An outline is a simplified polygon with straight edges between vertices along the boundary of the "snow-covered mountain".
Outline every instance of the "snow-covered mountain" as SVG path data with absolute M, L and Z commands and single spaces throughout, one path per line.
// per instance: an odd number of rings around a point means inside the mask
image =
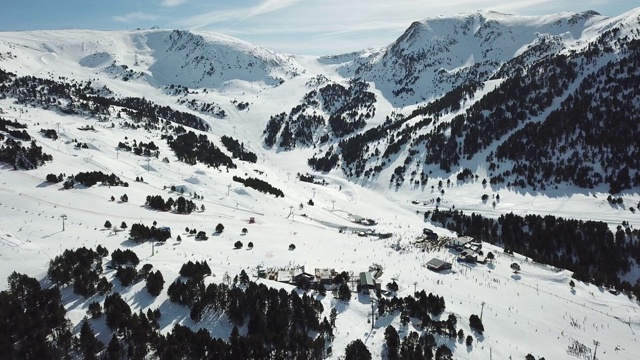
M 344 67 L 346 74 L 359 76 L 376 84 L 393 104 L 399 107 L 416 104 L 435 99 L 465 83 L 486 81 L 505 63 L 541 42 L 555 42 L 558 47 L 548 47 L 548 53 L 555 54 L 577 42 L 584 41 L 583 32 L 594 24 L 607 19 L 595 12 L 567 13 L 545 16 L 519 16 L 487 11 L 479 11 L 471 14 L 454 17 L 439 17 L 415 22 L 392 44 L 379 50 L 367 53 Z M 548 54 L 537 52 L 537 59 Z
M 28 279 L 12 277 L 1 297 L 3 335 L 20 336 L 0 340 L 5 355 L 19 348 L 18 357 L 44 357 L 66 351 L 80 359 L 87 351 L 100 355 L 201 358 L 232 354 L 238 358 L 260 358 L 257 344 L 265 344 L 284 358 L 342 358 L 353 341 L 360 340 L 375 358 L 428 358 L 427 352 L 444 359 L 448 348 L 456 359 L 575 358 L 597 358 L 636 359 L 638 352 L 640 273 L 640 148 L 640 11 L 609 18 L 590 12 L 526 17 L 487 12 L 417 21 L 392 45 L 348 54 L 320 57 L 279 54 L 220 34 L 162 30 L 108 31 L 65 30 L 0 33 L 0 280 L 16 271 L 38 279 L 53 309 L 58 289 L 64 311 L 50 311 L 45 325 L 60 326 L 49 334 L 9 326 L 24 313 L 43 315 L 28 294 L 40 294 Z M 317 279 L 316 270 L 353 289 L 332 294 L 306 288 Z M 189 261 L 206 262 L 211 274 L 200 278 L 182 266 Z M 83 317 L 91 315 L 87 322 L 107 348 L 99 350 L 88 339 Z M 433 272 L 426 266 L 433 257 L 451 263 L 449 271 Z M 110 251 L 108 256 L 66 250 L 100 245 Z M 72 347 L 65 339 L 66 329 L 86 336 Z M 364 291 L 370 270 L 381 291 Z M 21 346 L 35 339 L 48 339 L 51 348 Z M 390 326 L 399 332 L 399 347 L 393 350 Z M 125 249 L 134 252 L 141 263 L 122 259 Z M 485 331 L 479 331 L 471 316 L 480 316 Z M 162 274 L 159 294 L 149 288 L 158 278 Z M 298 285 L 275 281 L 294 275 Z M 248 285 L 242 271 L 259 285 Z M 98 303 L 107 315 L 96 316 Z M 245 305 L 244 292 L 255 307 Z
M 326 147 L 329 151 L 313 157 L 310 162 L 316 170 L 325 170 L 338 167 L 348 176 L 365 180 L 389 179 L 399 186 L 422 181 L 434 171 L 459 172 L 466 168 L 473 172 L 484 167 L 491 183 L 518 184 L 536 191 L 568 182 L 589 189 L 609 186 L 612 193 L 640 185 L 640 165 L 634 161 L 635 145 L 632 139 L 640 135 L 637 121 L 640 99 L 635 84 L 638 74 L 638 9 L 614 18 L 604 18 L 591 12 L 543 17 L 517 17 L 491 13 L 478 13 L 465 17 L 429 20 L 416 23 L 396 42 L 383 50 L 358 58 L 353 55 L 322 59 L 327 63 L 345 61 L 339 71 L 351 68 L 354 78 L 368 81 L 395 110 L 383 123 L 369 122 L 351 135 L 336 134 Z M 624 134 L 615 140 L 606 134 Z M 567 149 L 575 149 L 576 153 L 567 153 Z M 596 118 L 600 125 L 592 126 Z
M 171 31 L 157 30 L 113 31 L 59 30 L 61 31 L 45 31 L 10 33 L 3 33 L 4 46 L 8 46 L 7 50 L 15 54 L 18 69 L 31 73 L 42 71 L 50 71 L 50 67 L 73 67 L 80 65 L 93 74 L 106 74 L 114 78 L 125 80 L 141 79 L 154 86 L 179 85 L 191 88 L 217 88 L 230 81 L 248 82 L 266 86 L 276 86 L 289 79 L 299 75 L 303 70 L 291 57 L 273 52 L 234 38 L 219 34 L 175 30 Z M 39 58 L 40 62 L 29 68 L 21 68 L 27 64 L 21 58 L 26 56 Z M 8 49 L 15 47 L 13 51 Z

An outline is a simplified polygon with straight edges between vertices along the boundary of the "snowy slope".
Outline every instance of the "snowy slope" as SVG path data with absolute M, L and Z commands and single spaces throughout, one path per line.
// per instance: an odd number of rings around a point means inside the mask
M 180 85 L 191 88 L 204 87 L 212 88 L 221 86 L 229 81 L 260 83 L 264 86 L 275 86 L 298 75 L 303 69 L 289 56 L 279 54 L 221 34 L 160 30 L 114 31 L 64 30 L 3 33 L 3 49 L 20 55 L 13 64 L 5 65 L 9 70 L 34 74 L 45 74 L 54 66 L 60 70 L 82 66 L 86 72 L 95 75 L 106 74 L 114 78 L 141 79 L 155 86 Z M 21 61 L 24 56 L 39 58 L 39 62 L 28 63 Z
M 118 97 L 137 96 L 201 116 L 212 128 L 206 135 L 218 145 L 223 134 L 239 139 L 259 156 L 256 164 L 237 161 L 238 169 L 227 171 L 179 162 L 158 132 L 125 128 L 115 111 L 104 121 L 21 105 L 9 98 L 0 100 L 0 117 L 25 123 L 35 140 L 55 160 L 35 170 L 13 170 L 7 163 L 0 166 L 0 280 L 15 270 L 44 280 L 49 260 L 68 248 L 104 246 L 111 250 L 127 247 L 165 276 L 165 290 L 158 298 L 149 297 L 142 282 L 127 288 L 116 288 L 135 310 L 162 309 L 161 331 L 170 331 L 174 323 L 183 323 L 195 329 L 205 327 L 215 336 L 228 337 L 232 326 L 223 318 L 196 324 L 189 319 L 188 310 L 168 301 L 165 291 L 185 261 L 207 260 L 215 275 L 206 281 L 222 282 L 225 272 L 233 276 L 243 269 L 255 277 L 257 267 L 286 268 L 296 265 L 360 272 L 377 262 L 385 267 L 382 284 L 398 279 L 400 297 L 421 289 L 445 297 L 447 307 L 443 319 L 450 313 L 458 314 L 458 326 L 475 338 L 470 348 L 458 341 L 440 339 L 453 350 L 455 359 L 520 359 L 529 353 L 548 359 L 574 359 L 567 351 L 576 341 L 593 350 L 593 340 L 599 340 L 598 358 L 635 359 L 640 349 L 636 334 L 640 329 L 640 307 L 636 301 L 578 281 L 574 291 L 568 286 L 572 273 L 533 262 L 516 254 L 513 258 L 487 243 L 484 248 L 498 256 L 492 265 L 467 265 L 455 262 L 455 254 L 445 249 L 425 252 L 412 243 L 426 226 L 442 236 L 456 236 L 448 230 L 424 223 L 422 214 L 435 206 L 412 204 L 411 199 L 422 203 L 442 196 L 441 208 L 454 208 L 493 217 L 510 212 L 522 215 L 543 214 L 607 222 L 613 228 L 623 220 L 638 228 L 638 215 L 607 203 L 605 192 L 586 192 L 570 185 L 544 195 L 501 187 L 488 188 L 477 181 L 457 184 L 453 175 L 436 171 L 426 187 L 391 187 L 386 176 L 371 180 L 347 180 L 339 170 L 315 176 L 328 182 L 325 187 L 297 181 L 296 174 L 309 172 L 307 158 L 324 150 L 311 147 L 285 153 L 262 147 L 262 129 L 270 115 L 293 108 L 310 88 L 306 84 L 320 74 L 344 84 L 342 64 L 353 57 L 318 58 L 280 55 L 224 36 L 173 31 L 97 32 L 87 31 L 0 33 L 0 68 L 24 75 L 90 81 L 110 88 Z M 369 124 L 380 124 L 390 112 L 445 92 L 453 82 L 434 88 L 432 84 L 474 66 L 489 72 L 524 50 L 542 34 L 559 35 L 575 48 L 618 23 L 627 24 L 638 12 L 609 20 L 591 13 L 532 18 L 484 12 L 452 19 L 429 20 L 415 24 L 393 45 L 349 66 L 360 66 L 359 75 L 372 82 L 379 111 Z M 390 324 L 402 329 L 398 314 L 378 318 L 373 330 L 367 321 L 371 307 L 369 296 L 354 294 L 348 306 L 328 296 L 322 299 L 326 317 L 333 306 L 339 309 L 333 359 L 340 357 L 349 341 L 363 339 L 376 359 L 382 357 L 385 327 Z M 127 188 L 97 186 L 67 190 L 44 181 L 46 175 L 96 170 L 116 174 L 131 185 Z M 139 222 L 172 227 L 173 238 L 153 250 L 150 243 L 138 245 L 129 240 L 125 231 L 114 233 L 102 226 L 107 219 L 114 224 Z M 144 206 L 146 195 L 176 196 L 172 184 L 205 197 L 194 201 L 206 209 L 189 215 L 153 211 Z M 223 119 L 200 113 L 176 102 L 180 96 L 167 95 L 165 85 L 184 85 L 192 91 L 181 97 L 217 104 L 229 114 Z M 405 79 L 410 57 L 432 59 L 434 63 L 416 72 L 415 95 L 400 97 L 389 96 L 397 79 Z M 350 213 L 378 220 L 377 231 L 394 233 L 389 240 L 338 232 L 341 227 L 356 226 L 347 219 Z M 154 141 L 160 148 L 160 158 L 151 160 L 115 149 L 124 140 Z M 285 191 L 285 198 L 275 198 L 233 182 L 233 176 L 256 176 Z M 67 314 L 75 326 L 83 319 L 89 302 L 65 291 Z M 454 263 L 451 272 L 441 274 L 428 271 L 423 265 L 434 256 Z M 481 337 L 468 327 L 468 316 L 482 312 L 486 331 Z M 494 207 L 478 200 L 481 192 L 501 194 L 499 206 Z M 206 231 L 210 240 L 198 242 L 184 232 L 185 227 Z M 431 190 L 431 184 L 452 179 L 445 196 Z M 46 139 L 38 133 L 40 129 L 59 129 L 59 140 Z M 101 319 L 92 323 L 104 342 L 108 330 Z M 640 201 L 637 190 L 622 194 L 626 204 Z M 252 250 L 233 250 L 237 240 L 256 244 Z M 231 102 L 235 100 L 249 103 L 249 110 L 238 110 Z M 89 149 L 76 149 L 73 139 L 90 144 Z M 223 223 L 226 231 L 214 237 L 215 224 Z M 523 269 L 515 275 L 509 266 L 516 261 Z M 96 127 L 95 133 L 78 130 L 84 124 Z M 108 201 L 127 193 L 129 202 Z M 263 279 L 268 286 L 292 287 Z M 504 33 L 505 23 L 518 31 Z M 416 327 L 415 319 L 401 335 Z M 144 182 L 133 181 L 142 175 Z M 295 251 L 286 250 L 295 243 Z
M 466 334 L 472 334 L 465 320 L 472 314 L 479 314 L 482 301 L 486 332 L 471 347 L 455 342 L 446 343 L 460 359 L 524 357 L 528 352 L 554 359 L 573 358 L 565 352 L 574 340 L 591 347 L 592 339 L 600 340 L 599 354 L 621 359 L 634 359 L 638 349 L 635 334 L 640 328 L 640 307 L 622 295 L 616 296 L 591 285 L 578 283 L 574 293 L 569 288 L 570 273 L 533 263 L 524 258 L 504 256 L 501 250 L 485 244 L 485 250 L 499 254 L 494 264 L 469 266 L 456 263 L 454 254 L 443 250 L 425 253 L 411 244 L 425 225 L 413 211 L 370 190 L 329 176 L 327 187 L 298 182 L 287 172 L 268 164 L 242 164 L 238 171 L 222 172 L 199 165 L 189 166 L 178 162 L 165 146 L 161 146 L 161 156 L 169 156 L 170 164 L 154 160 L 148 166 L 144 158 L 113 150 L 123 136 L 163 144 L 157 134 L 99 126 L 93 134 L 76 129 L 88 120 L 28 108 L 22 113 L 5 99 L 1 104 L 9 118 L 15 117 L 31 127 L 60 125 L 61 139 L 57 141 L 35 137 L 56 160 L 46 166 L 32 171 L 12 171 L 5 167 L 1 172 L 0 237 L 1 274 L 5 277 L 15 270 L 43 279 L 49 260 L 67 248 L 102 245 L 110 249 L 127 248 L 136 252 L 142 261 L 161 271 L 168 282 L 176 278 L 181 264 L 187 261 L 207 260 L 215 275 L 210 281 L 221 282 L 225 272 L 234 275 L 242 269 L 255 276 L 256 266 L 280 268 L 302 265 L 312 268 L 333 267 L 359 273 L 375 262 L 384 266 L 383 284 L 395 277 L 400 285 L 399 295 L 407 296 L 417 287 L 445 297 L 447 310 L 460 316 L 458 322 Z M 398 317 L 381 317 L 372 333 L 367 322 L 370 297 L 355 294 L 349 306 L 339 304 L 329 296 L 322 300 L 327 313 L 334 305 L 339 308 L 334 355 L 339 356 L 344 346 L 354 339 L 364 339 L 376 358 L 381 354 L 385 326 L 391 324 L 400 327 Z M 143 282 L 124 289 L 117 287 L 135 311 L 159 307 L 163 314 L 161 328 L 168 332 L 177 318 L 196 329 L 203 325 L 191 323 L 186 309 L 170 305 L 165 292 L 157 298 L 147 296 Z M 142 206 L 146 195 L 177 196 L 164 187 L 172 184 L 203 195 L 204 212 L 182 215 L 153 211 Z M 90 170 L 113 172 L 131 184 L 130 188 L 96 186 L 84 189 L 62 190 L 60 184 L 49 184 L 43 180 L 47 173 L 74 172 Z M 150 243 L 137 245 L 127 239 L 126 232 L 114 233 L 101 227 L 106 219 L 115 224 L 141 222 L 148 225 L 153 221 L 172 228 L 174 238 L 155 248 L 154 256 Z M 379 220 L 377 231 L 394 233 L 391 239 L 360 238 L 355 234 L 340 234 L 336 228 L 349 225 L 347 213 L 358 214 Z M 247 173 L 259 176 L 255 171 L 264 171 L 263 178 L 285 191 L 286 198 L 277 199 L 231 182 L 230 175 Z M 186 227 L 204 230 L 210 234 L 218 221 L 225 225 L 225 232 L 206 241 L 196 241 L 181 230 Z M 454 262 L 454 269 L 446 275 L 427 271 L 423 265 L 434 256 Z M 89 300 L 70 301 L 67 308 L 70 319 L 77 324 L 84 316 Z M 232 327 L 223 319 L 205 325 L 216 336 L 227 337 Z M 92 149 L 77 150 L 67 141 L 74 138 L 92 143 Z M 252 250 L 233 250 L 233 242 L 255 242 Z M 108 197 L 128 194 L 129 203 L 110 202 Z M 515 261 L 523 266 L 520 275 L 514 275 L 508 266 Z M 583 204 L 568 202 L 564 205 L 576 211 Z M 298 208 L 312 198 L 316 206 Z M 451 235 L 447 230 L 434 228 L 442 236 Z M 248 217 L 256 217 L 256 224 L 247 224 Z M 144 183 L 134 182 L 135 176 L 143 176 Z M 290 243 L 296 244 L 296 251 L 286 250 Z M 93 328 L 106 330 L 99 320 Z M 246 237 L 239 232 L 244 226 L 249 230 Z M 61 217 L 67 215 L 64 232 Z M 184 237 L 181 243 L 174 241 L 177 235 Z
M 400 107 L 419 103 L 439 97 L 456 87 L 469 81 L 484 81 L 499 68 L 501 64 L 513 58 L 541 39 L 559 36 L 564 46 L 583 39 L 583 32 L 592 25 L 607 19 L 594 12 L 572 13 L 563 13 L 545 16 L 519 16 L 499 13 L 491 11 L 480 11 L 470 14 L 465 14 L 454 17 L 437 17 L 415 22 L 392 44 L 378 51 L 363 54 L 360 58 L 344 66 L 344 74 L 356 75 L 374 83 L 394 105 Z

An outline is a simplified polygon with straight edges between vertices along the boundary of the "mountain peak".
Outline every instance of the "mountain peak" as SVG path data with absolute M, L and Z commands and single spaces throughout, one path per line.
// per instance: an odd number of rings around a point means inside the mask
M 5 33 L 5 37 L 17 42 L 27 43 L 28 56 L 41 59 L 42 63 L 51 66 L 55 64 L 65 67 L 78 64 L 91 69 L 97 74 L 105 74 L 113 78 L 145 81 L 155 86 L 179 85 L 191 88 L 213 88 L 222 86 L 231 81 L 241 81 L 253 83 L 259 86 L 278 86 L 288 79 L 298 76 L 303 69 L 291 57 L 254 45 L 242 40 L 218 33 L 177 30 L 149 29 L 144 30 L 110 31 L 80 30 L 34 31 L 15 33 Z M 3 64 L 7 69 L 20 73 L 33 71 L 26 68 L 30 63 L 16 59 Z M 40 63 L 31 63 L 38 67 Z
M 439 16 L 413 22 L 397 40 L 374 56 L 363 58 L 356 74 L 374 82 L 383 82 L 392 86 L 380 86 L 387 92 L 386 97 L 393 99 L 396 106 L 404 106 L 439 97 L 469 79 L 468 73 L 479 74 L 472 77 L 480 81 L 485 80 L 504 63 L 539 41 L 540 38 L 555 37 L 560 44 L 558 50 L 569 47 L 571 43 L 583 38 L 585 30 L 598 21 L 606 18 L 591 10 L 580 12 L 566 12 L 541 16 L 525 16 L 509 14 L 488 10 L 478 10 L 473 12 L 449 16 Z

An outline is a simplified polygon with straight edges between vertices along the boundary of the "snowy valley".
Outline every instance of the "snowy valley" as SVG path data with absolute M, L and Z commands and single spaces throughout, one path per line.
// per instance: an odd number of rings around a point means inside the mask
M 362 344 L 374 359 L 635 359 L 640 349 L 636 334 L 640 329 L 640 156 L 637 141 L 640 135 L 640 9 L 611 18 L 590 12 L 524 17 L 488 12 L 416 21 L 393 45 L 354 53 L 319 57 L 281 54 L 224 35 L 174 30 L 101 31 L 69 30 L 0 33 L 0 278 L 13 280 L 0 283 L 4 325 L 10 328 L 0 348 L 15 358 L 113 358 L 364 359 Z M 39 295 L 59 311 L 41 310 L 53 317 L 35 333 L 11 323 L 39 313 Z M 86 323 L 103 346 L 89 340 Z

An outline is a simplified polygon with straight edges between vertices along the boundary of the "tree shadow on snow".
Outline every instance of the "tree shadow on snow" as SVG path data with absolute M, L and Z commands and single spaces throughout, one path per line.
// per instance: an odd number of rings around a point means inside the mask
M 468 353 L 470 353 L 473 349 L 473 345 L 466 345 L 467 354 Z
M 362 304 L 368 304 L 370 305 L 372 300 L 371 299 L 370 295 L 366 294 L 368 295 L 363 294 L 360 292 L 358 292 L 358 301 Z
M 189 317 L 189 309 L 183 306 L 173 303 L 167 299 L 157 308 L 161 311 L 161 316 L 158 322 L 161 329 L 172 326 L 175 324 L 182 323 L 185 319 L 189 319 L 191 321 Z
M 204 328 L 208 329 L 212 337 L 224 339 L 228 339 L 233 329 L 234 325 L 230 322 L 228 318 L 223 312 L 219 311 L 207 311 L 203 316 L 200 322 L 196 323 L 189 318 L 189 323 L 193 325 L 194 328 Z M 244 325 L 246 324 L 248 319 L 245 319 Z M 243 328 L 239 326 L 239 329 Z
M 532 196 L 540 195 L 555 199 L 562 198 L 568 198 L 574 195 L 580 194 L 586 196 L 591 196 L 596 197 L 596 193 L 608 193 L 609 191 L 608 187 L 603 184 L 593 188 L 594 189 L 581 188 L 576 186 L 563 184 L 558 184 L 558 189 L 555 188 L 556 185 L 550 185 L 545 187 L 545 189 L 537 188 L 535 190 L 529 186 L 523 188 L 517 185 L 513 185 L 509 187 L 504 184 L 490 184 L 491 191 L 498 193 L 502 191 L 507 192 L 512 192 L 518 195 L 523 196 L 529 195 Z
M 145 287 L 143 287 L 143 288 L 136 292 L 134 296 L 131 299 L 132 304 L 130 305 L 136 305 L 141 309 L 145 309 L 149 307 L 155 300 L 155 299 L 156 298 L 149 294 Z
M 343 301 L 338 299 L 335 299 L 331 302 L 333 302 L 333 308 L 335 308 L 337 313 L 339 314 L 345 311 L 349 306 L 348 302 Z
M 398 316 L 399 312 L 396 312 L 389 314 L 388 313 L 382 316 L 378 316 L 378 314 L 376 310 L 376 325 L 375 323 L 376 328 L 385 328 L 390 325 L 397 316 Z
M 73 291 L 73 286 L 71 285 L 60 289 L 61 299 L 62 305 L 63 303 L 67 312 L 80 308 L 81 308 L 86 304 L 92 302 L 94 297 L 97 297 L 97 295 L 92 296 L 85 299 L 83 296 L 75 294 Z
M 140 242 L 140 243 L 135 241 L 130 238 L 127 237 L 126 239 L 122 241 L 120 245 L 124 247 L 130 248 L 135 247 L 148 243 L 149 242 Z M 151 247 L 150 243 L 149 246 L 150 247 Z

